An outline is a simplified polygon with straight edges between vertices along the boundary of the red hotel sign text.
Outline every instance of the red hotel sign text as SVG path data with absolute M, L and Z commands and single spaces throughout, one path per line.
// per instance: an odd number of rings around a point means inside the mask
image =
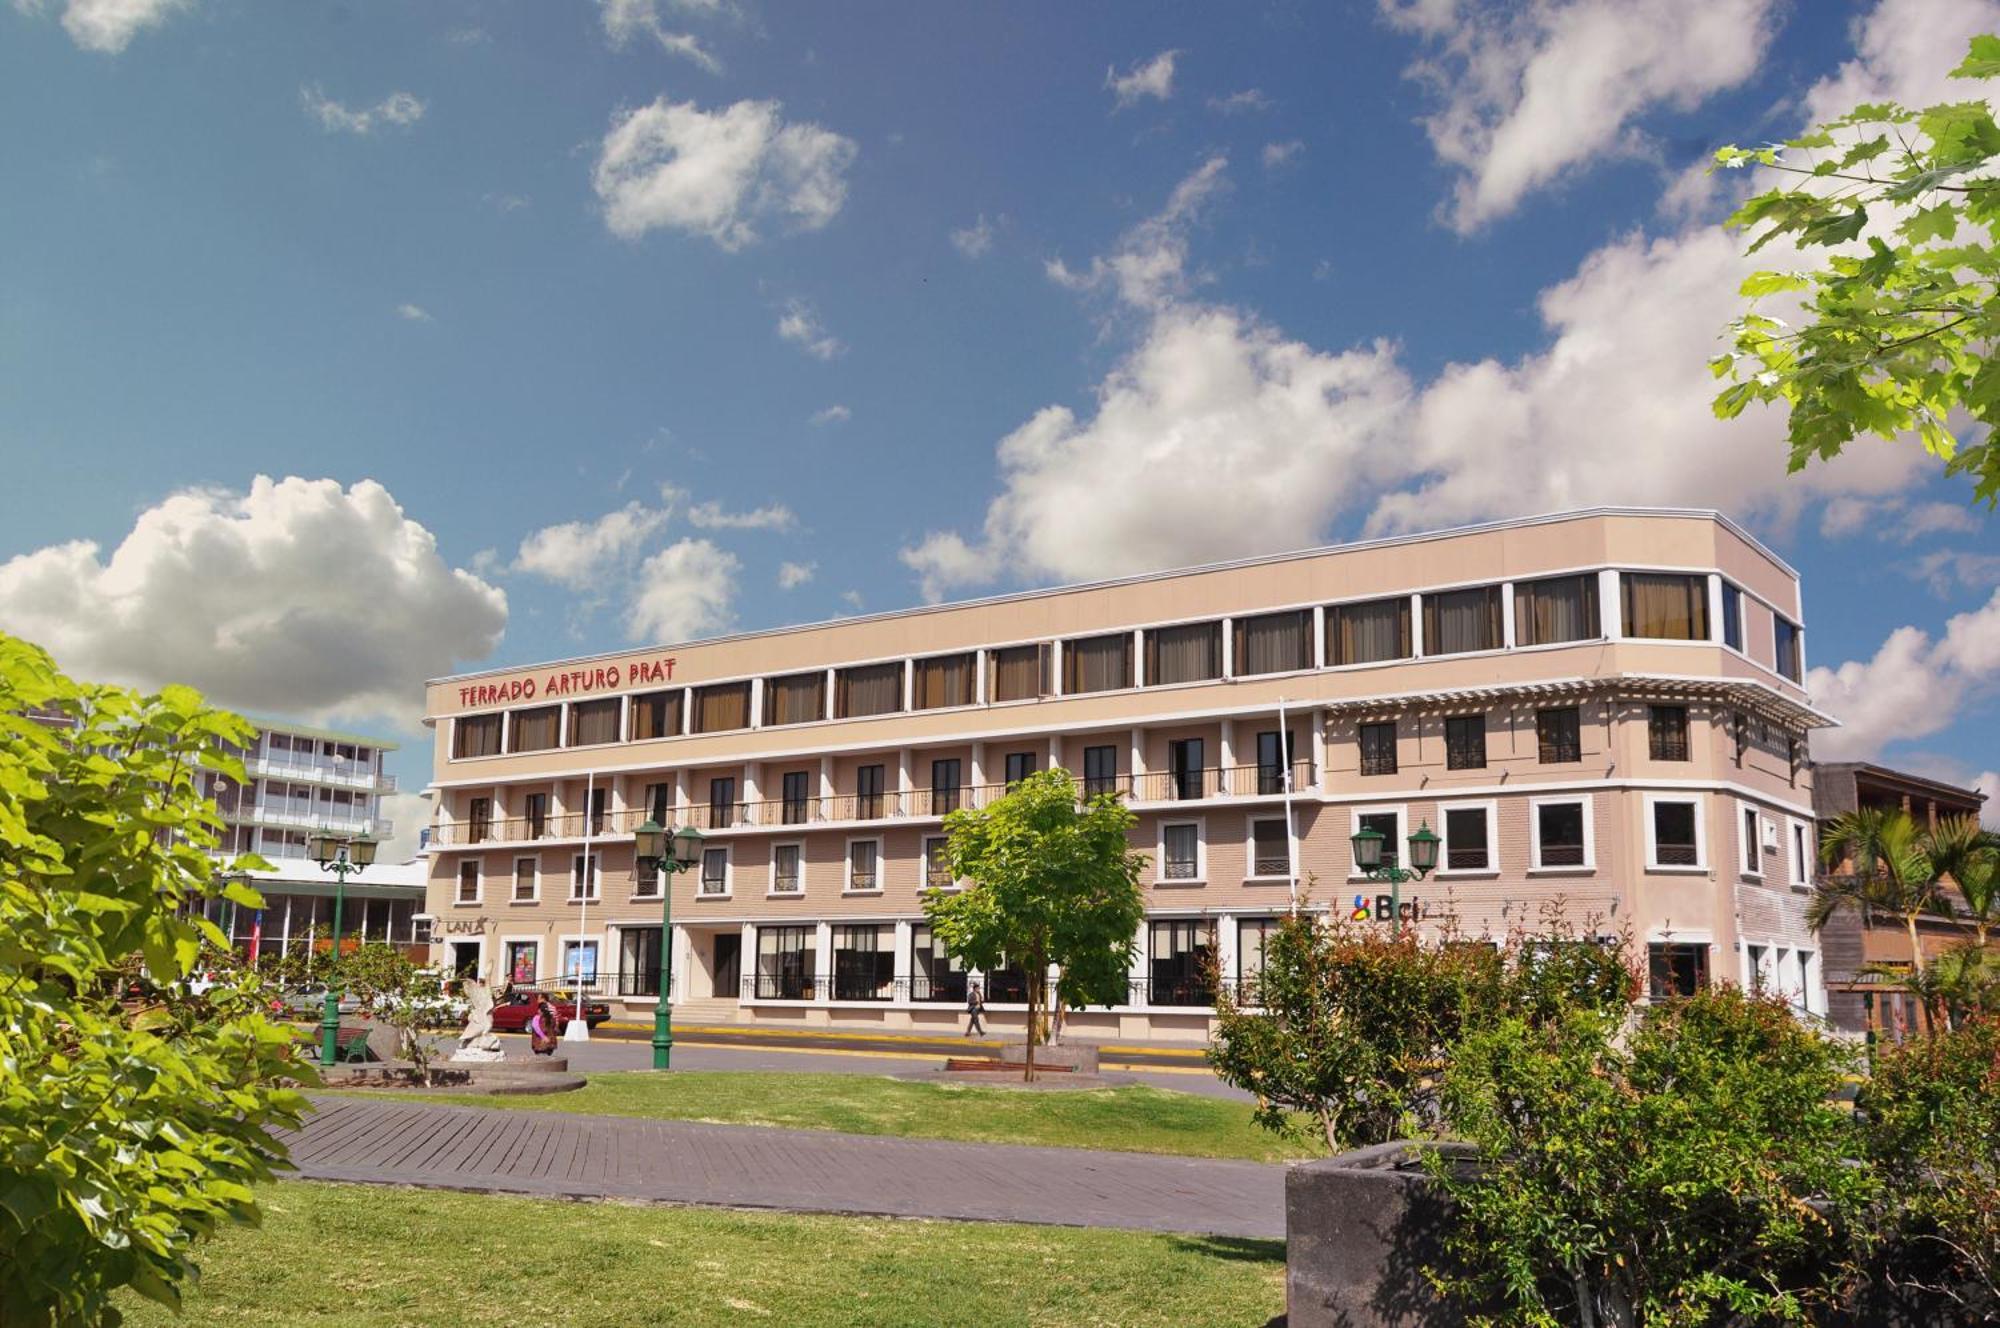
M 672 680 L 677 658 L 667 657 L 635 661 L 625 666 L 614 664 L 550 674 L 539 687 L 534 677 L 518 678 L 499 684 L 471 684 L 458 688 L 461 706 L 471 707 L 527 700 L 575 695 Z

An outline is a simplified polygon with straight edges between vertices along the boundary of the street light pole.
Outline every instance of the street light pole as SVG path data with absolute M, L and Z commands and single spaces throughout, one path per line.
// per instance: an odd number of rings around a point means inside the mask
M 314 834 L 308 840 L 308 852 L 322 868 L 336 875 L 336 889 L 329 968 L 321 1028 L 321 1064 L 330 1068 L 337 1063 L 337 1039 L 339 1025 L 337 976 L 343 920 L 345 880 L 349 874 L 357 874 L 373 863 L 377 844 L 373 839 L 363 836 L 351 840 L 335 838 L 325 834 Z
M 1355 865 L 1366 879 L 1389 883 L 1391 887 L 1391 923 L 1399 935 L 1401 930 L 1400 887 L 1405 881 L 1425 879 L 1436 866 L 1439 837 L 1430 830 L 1426 820 L 1418 831 L 1408 837 L 1410 869 L 1382 864 L 1382 848 L 1387 837 L 1372 828 L 1365 828 L 1351 836 Z
M 673 878 L 679 873 L 693 869 L 700 864 L 702 836 L 698 829 L 688 825 L 672 835 L 650 818 L 635 831 L 635 864 L 642 869 L 646 863 L 653 863 L 662 874 L 663 909 L 660 948 L 660 969 L 653 1037 L 653 1069 L 660 1071 L 669 1069 L 673 1040 L 671 1030 L 671 895 Z

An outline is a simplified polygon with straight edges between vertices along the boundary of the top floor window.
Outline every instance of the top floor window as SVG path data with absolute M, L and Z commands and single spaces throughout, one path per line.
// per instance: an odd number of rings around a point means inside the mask
M 1129 688 L 1132 684 L 1131 634 L 1124 632 L 1064 642 L 1064 690 L 1066 695 Z
M 631 698 L 630 724 L 632 742 L 677 736 L 681 729 L 681 691 L 675 690 L 636 695 Z
M 1694 575 L 1622 573 L 1621 578 L 1624 632 L 1627 637 L 1661 639 L 1708 640 L 1707 607 L 1707 576 Z
M 1360 753 L 1360 774 L 1365 775 L 1395 774 L 1398 770 L 1397 755 L 1397 728 L 1395 722 L 1362 723 L 1358 730 Z
M 532 709 L 512 711 L 510 715 L 511 740 L 509 750 L 518 753 L 556 749 L 560 733 L 560 706 L 546 706 Z
M 970 705 L 976 701 L 975 669 L 977 656 L 971 652 L 916 660 L 914 666 L 914 708 L 918 710 Z
M 1648 726 L 1650 759 L 1664 761 L 1688 761 L 1690 757 L 1688 712 L 1684 705 L 1654 705 L 1649 707 Z
M 768 726 L 780 726 L 821 720 L 826 716 L 824 671 L 815 671 L 767 679 L 764 684 L 763 723 Z
M 572 747 L 612 743 L 619 741 L 621 699 L 611 698 L 573 703 L 571 709 L 567 745 Z
M 1483 769 L 1487 763 L 1487 715 L 1481 714 L 1447 717 L 1445 721 L 1447 769 Z
M 1406 595 L 1366 602 L 1339 605 L 1328 608 L 1326 653 L 1329 664 L 1344 665 L 1380 662 L 1407 658 L 1412 654 L 1411 601 Z
M 1210 622 L 1151 629 L 1145 632 L 1146 669 L 1145 676 L 1148 685 L 1168 685 L 1218 679 L 1222 674 L 1221 623 Z
M 749 728 L 750 708 L 750 683 L 745 682 L 718 684 L 695 689 L 693 715 L 695 733 L 711 733 Z
M 1744 641 L 1742 610 L 1742 592 L 1738 587 L 1725 580 L 1722 584 L 1722 624 L 1723 638 L 1726 645 L 1739 651 L 1744 649 Z
M 1580 742 L 1580 713 L 1578 707 L 1572 706 L 1537 710 L 1538 761 L 1543 764 L 1580 762 L 1582 758 Z
M 1234 624 L 1233 675 L 1251 676 L 1312 668 L 1312 612 L 1301 610 L 1255 616 L 1236 620 Z
M 1499 586 L 1487 586 L 1463 590 L 1425 594 L 1422 598 L 1423 612 L 1424 652 L 1427 657 L 1501 648 L 1503 641 Z
M 903 710 L 904 666 L 900 660 L 886 663 L 844 668 L 836 672 L 836 715 L 841 718 L 858 717 L 895 713 Z
M 497 713 L 460 716 L 454 721 L 452 758 L 457 759 L 498 755 L 501 751 L 502 716 Z
M 1043 643 L 994 649 L 988 652 L 988 701 L 999 702 L 1036 699 L 1049 691 L 1049 647 Z
M 1774 617 L 1775 657 L 1775 669 L 1783 676 L 1795 682 L 1800 681 L 1802 676 L 1800 653 L 1800 630 L 1798 626 L 1781 617 Z
M 1516 627 L 1515 640 L 1519 647 L 1594 639 L 1600 635 L 1598 607 L 1598 579 L 1593 573 L 1518 583 L 1514 587 Z

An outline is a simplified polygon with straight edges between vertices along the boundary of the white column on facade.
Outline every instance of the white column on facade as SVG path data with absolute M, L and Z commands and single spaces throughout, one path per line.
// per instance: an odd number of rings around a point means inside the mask
M 1143 687 L 1147 685 L 1148 680 L 1146 676 L 1143 629 L 1134 629 L 1132 636 L 1133 665 L 1131 673 L 1136 686 Z
M 1327 745 L 1326 732 L 1327 718 L 1324 709 L 1313 709 L 1308 712 L 1311 731 L 1310 736 L 1312 767 L 1312 780 L 1315 790 L 1324 787 L 1327 756 L 1326 751 Z
M 1229 679 L 1235 677 L 1234 640 L 1234 618 L 1224 617 L 1221 623 L 1222 643 L 1221 662 L 1223 679 Z
M 567 748 L 570 744 L 570 703 L 564 700 L 559 707 L 559 722 L 558 747 Z
M 679 721 L 678 728 L 680 736 L 685 736 L 693 732 L 694 688 L 681 688 L 680 692 Z
M 739 1000 L 743 997 L 744 982 L 751 982 L 750 990 L 754 994 L 754 979 L 756 975 L 757 949 L 755 924 L 746 922 L 741 925 L 742 938 L 740 948 L 738 991 L 726 995 Z
M 1613 569 L 1603 569 L 1598 573 L 1599 583 L 1599 613 L 1603 635 L 1611 640 L 1622 639 L 1624 635 L 1620 594 L 1619 573 Z
M 693 937 L 682 924 L 673 924 L 670 935 L 663 938 L 663 954 L 667 956 L 667 980 L 665 984 L 669 1000 L 682 1003 L 688 999 L 687 976 L 693 965 Z
M 1228 783 L 1236 778 L 1234 771 L 1236 763 L 1234 732 L 1234 722 L 1232 718 L 1226 717 L 1220 720 L 1220 748 L 1218 760 L 1223 784 L 1221 791 L 1225 793 L 1237 793 L 1243 791 Z
M 821 719 L 836 718 L 835 702 L 836 670 L 830 666 L 824 670 L 823 699 Z
M 1128 975 L 1128 991 L 1126 1003 L 1134 1005 L 1150 1003 L 1146 984 L 1150 971 L 1150 919 L 1142 917 L 1137 930 L 1137 939 Z M 1134 1000 L 1134 993 L 1145 993 L 1140 999 Z
M 815 976 L 822 980 L 813 999 L 826 1000 L 831 998 L 833 969 L 832 930 L 833 923 L 823 920 L 816 923 L 816 940 Z
M 913 975 L 911 959 L 911 921 L 899 918 L 894 924 L 894 953 L 892 957 L 892 970 L 894 999 L 899 1003 L 907 1003 L 911 997 L 910 980 Z
M 1711 573 L 1706 576 L 1708 630 L 1707 639 L 1714 643 L 1720 644 L 1724 641 L 1722 579 L 1719 574 Z
M 974 651 L 975 683 L 975 704 L 985 705 L 988 699 L 987 686 L 988 652 L 983 647 Z
M 1064 672 L 1063 641 L 1059 638 L 1050 644 L 1051 663 L 1049 684 L 1051 697 L 1060 697 L 1064 695 Z
M 690 806 L 688 772 L 684 767 L 673 771 L 672 781 L 673 787 L 672 793 L 673 805 L 676 821 L 685 820 L 684 814 Z
M 743 801 L 747 804 L 754 804 L 764 800 L 761 787 L 763 770 L 762 763 L 750 762 L 743 766 Z
M 1237 978 L 1238 968 L 1238 949 L 1239 935 L 1235 917 L 1228 915 L 1219 915 L 1210 919 L 1214 932 L 1219 978 L 1225 984 L 1233 984 Z
M 619 742 L 629 742 L 631 738 L 630 718 L 632 698 L 630 692 L 620 696 L 619 733 Z
M 1326 638 L 1326 609 L 1324 605 L 1316 605 L 1313 610 L 1313 635 L 1312 656 L 1314 668 L 1325 668 L 1327 663 L 1325 646 Z
M 753 730 L 763 727 L 763 698 L 764 680 L 760 677 L 751 679 L 750 690 L 749 713 L 750 726 Z
M 1422 658 L 1425 654 L 1424 629 L 1422 607 L 1422 597 L 1420 593 L 1410 594 L 1411 613 L 1412 653 L 1417 658 Z
M 1515 584 L 1511 581 L 1503 581 L 1501 599 L 1502 607 L 1502 643 L 1505 648 L 1512 649 L 1517 645 L 1516 632 L 1515 593 Z
M 905 713 L 914 710 L 914 659 L 907 658 L 902 661 L 903 681 L 903 697 L 902 708 Z
M 978 741 L 971 743 L 970 754 L 970 783 L 975 789 L 984 788 L 988 781 L 986 775 L 986 743 Z
M 910 811 L 910 796 L 914 788 L 912 777 L 912 750 L 906 747 L 898 750 L 897 759 L 897 776 L 896 791 L 901 813 L 907 815 Z
M 826 804 L 829 811 L 831 802 L 835 795 L 834 770 L 834 759 L 831 753 L 822 755 L 820 760 L 819 781 L 819 796 Z

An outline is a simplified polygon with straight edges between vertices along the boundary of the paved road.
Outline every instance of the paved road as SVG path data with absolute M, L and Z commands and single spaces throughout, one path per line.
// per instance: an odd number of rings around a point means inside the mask
M 999 1039 L 903 1033 L 871 1034 L 865 1030 L 812 1028 L 795 1030 L 749 1026 L 685 1025 L 675 1029 L 676 1044 L 753 1047 L 763 1049 L 871 1051 L 896 1056 L 919 1054 L 938 1057 L 994 1053 L 1001 1044 Z M 1201 1048 L 1182 1043 L 1156 1043 L 1117 1040 L 1101 1043 L 1100 1062 L 1105 1068 L 1123 1070 L 1205 1070 L 1207 1065 Z M 592 1033 L 593 1040 L 650 1043 L 651 1028 L 632 1024 L 606 1023 Z
M 750 1208 L 1122 1228 L 1260 1238 L 1284 1236 L 1283 1167 L 1248 1162 L 850 1135 L 822 1132 L 441 1105 L 394 1099 L 319 1098 L 316 1112 L 287 1140 L 300 1174 L 310 1179 L 401 1184 L 572 1198 L 605 1198 Z

